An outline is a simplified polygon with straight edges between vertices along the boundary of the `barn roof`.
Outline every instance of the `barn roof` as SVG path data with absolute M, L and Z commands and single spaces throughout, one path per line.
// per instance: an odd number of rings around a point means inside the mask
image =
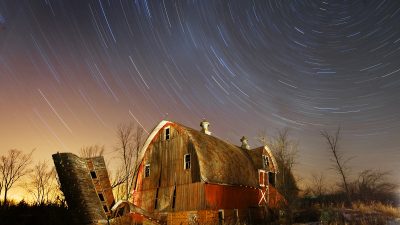
M 278 168 L 276 160 L 268 146 L 266 145 L 267 146 L 262 146 L 249 150 L 248 152 L 252 159 L 255 167 L 258 168 L 263 168 L 263 160 L 261 156 L 263 155 L 263 152 L 266 152 L 269 157 L 272 161 L 273 162 L 270 162 L 268 168 L 266 169 L 267 171 L 278 172 Z
M 244 150 L 239 147 L 226 142 L 213 136 L 205 134 L 199 131 L 180 125 L 182 127 L 189 133 L 195 146 L 196 151 L 199 163 L 201 179 L 206 182 L 212 183 L 236 185 L 240 185 L 256 187 L 258 186 L 258 176 L 252 160 L 250 156 L 247 152 L 249 150 Z
M 258 172 L 249 151 L 253 150 L 246 150 L 215 137 L 177 123 L 163 120 L 152 130 L 142 149 L 141 159 L 152 141 L 157 135 L 163 127 L 173 124 L 179 127 L 189 135 L 194 145 L 199 162 L 200 174 L 202 181 L 209 183 L 232 185 L 239 185 L 257 187 L 258 185 Z

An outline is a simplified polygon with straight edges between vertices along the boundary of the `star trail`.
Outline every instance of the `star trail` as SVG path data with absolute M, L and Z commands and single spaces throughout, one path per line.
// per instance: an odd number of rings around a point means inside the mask
M 372 1 L 366 0 L 340 1 L 283 1 L 279 0 L 261 1 L 211 1 L 85 0 L 44 0 L 29 1 L 0 0 L 0 153 L 12 148 L 27 150 L 37 148 L 36 159 L 50 159 L 51 153 L 59 151 L 78 152 L 81 146 L 98 144 L 105 145 L 107 152 L 112 152 L 116 144 L 115 130 L 118 124 L 133 121 L 149 131 L 162 119 L 172 120 L 199 129 L 199 122 L 204 118 L 210 121 L 213 134 L 238 146 L 243 135 L 249 136 L 251 147 L 257 147 L 256 135 L 264 130 L 272 137 L 279 128 L 290 127 L 292 138 L 299 141 L 300 151 L 296 170 L 300 177 L 306 178 L 314 171 L 329 171 L 329 153 L 319 133 L 321 129 L 332 130 L 342 126 L 342 140 L 340 147 L 350 156 L 357 156 L 353 161 L 354 171 L 370 168 L 392 171 L 398 182 L 400 178 L 396 170 L 400 164 L 400 2 L 395 0 Z

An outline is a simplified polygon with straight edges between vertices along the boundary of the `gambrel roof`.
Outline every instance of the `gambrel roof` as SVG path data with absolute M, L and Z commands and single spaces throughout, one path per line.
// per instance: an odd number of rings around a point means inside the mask
M 243 186 L 258 187 L 259 182 L 258 177 L 259 161 L 254 161 L 257 157 L 259 151 L 247 150 L 231 144 L 211 135 L 208 135 L 202 132 L 185 126 L 178 123 L 163 120 L 158 124 L 150 134 L 141 151 L 141 159 L 152 142 L 166 126 L 172 126 L 177 127 L 178 132 L 184 132 L 184 134 L 188 135 L 195 148 L 199 165 L 201 179 L 203 182 L 226 185 L 238 185 Z M 272 163 L 276 165 L 276 164 L 271 153 L 270 156 L 273 160 Z M 259 156 L 261 161 L 261 153 Z

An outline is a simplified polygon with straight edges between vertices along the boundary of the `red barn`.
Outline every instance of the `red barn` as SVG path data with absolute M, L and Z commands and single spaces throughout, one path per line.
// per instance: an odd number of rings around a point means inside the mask
M 209 123 L 205 121 L 201 122 L 201 132 L 177 123 L 168 121 L 161 121 L 150 134 L 142 150 L 142 159 L 137 176 L 133 197 L 133 204 L 149 213 L 161 218 L 170 224 L 185 224 L 196 222 L 203 224 L 233 224 L 239 221 L 250 223 L 255 223 L 264 219 L 268 208 L 274 207 L 281 198 L 274 187 L 276 176 L 278 169 L 273 155 L 267 146 L 251 149 L 250 150 L 245 137 L 241 138 L 242 146 L 236 146 L 211 135 L 208 129 Z

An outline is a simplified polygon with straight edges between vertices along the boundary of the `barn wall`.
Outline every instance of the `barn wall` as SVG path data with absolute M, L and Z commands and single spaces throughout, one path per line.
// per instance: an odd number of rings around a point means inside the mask
M 200 179 L 200 173 L 199 164 L 195 148 L 186 130 L 178 125 L 172 123 L 168 123 L 161 129 L 160 129 L 146 149 L 145 153 L 138 172 L 137 186 L 133 194 L 133 201 L 135 205 L 151 213 L 166 212 L 171 212 L 179 218 L 180 212 L 190 212 L 207 211 L 215 213 L 220 209 L 227 210 L 228 215 L 233 209 L 238 209 L 242 217 L 252 209 L 256 209 L 257 213 L 260 208 L 258 204 L 260 202 L 262 195 L 261 189 L 248 186 L 225 185 L 206 183 Z M 191 154 L 191 169 L 187 170 L 184 169 L 184 155 L 188 153 Z M 150 164 L 150 176 L 144 178 L 145 168 L 145 164 Z M 264 151 L 261 147 L 257 153 L 257 159 L 261 165 L 261 156 Z M 170 126 L 170 139 L 166 140 L 165 128 Z M 277 195 L 274 191 L 272 203 L 276 205 Z M 172 207 L 173 203 L 174 189 L 176 189 L 175 207 Z M 265 196 L 268 201 L 269 196 Z M 262 191 L 265 193 L 265 187 Z
M 197 183 L 189 184 L 178 186 L 177 187 L 176 207 L 172 210 L 177 211 L 198 210 L 207 208 L 206 207 L 205 200 L 204 183 L 198 182 Z
M 234 186 L 211 184 L 205 184 L 205 195 L 207 208 L 216 210 L 221 209 L 244 209 L 250 207 L 257 207 L 258 205 L 260 195 L 259 194 L 259 189 L 255 188 L 239 186 Z
M 271 186 L 269 188 L 269 197 L 268 201 L 269 205 L 267 205 L 271 208 L 278 208 L 281 204 L 285 202 L 285 200 L 283 196 L 279 193 L 277 189 Z
M 189 211 L 177 212 L 169 213 L 167 219 L 167 223 L 168 225 L 199 224 L 211 225 L 212 224 L 218 224 L 218 211 L 205 210 L 201 210 L 199 211 Z
M 159 197 L 157 203 L 157 211 L 182 211 L 195 210 L 206 209 L 205 198 L 204 193 L 204 183 L 198 182 L 197 183 L 185 184 L 176 186 L 176 191 L 175 208 L 172 208 L 174 186 L 164 187 L 159 187 Z M 140 197 L 140 205 L 139 207 L 151 212 L 155 211 L 155 197 L 156 195 L 154 190 L 144 190 L 135 192 L 136 198 L 139 199 Z
M 205 184 L 205 195 L 206 205 L 207 209 L 211 209 L 215 210 L 222 209 L 244 209 L 256 207 L 260 205 L 265 205 L 271 208 L 277 208 L 284 200 L 283 196 L 272 186 L 260 188 L 256 188 L 235 186 L 222 185 L 212 184 Z
M 138 173 L 137 189 L 134 194 L 134 201 L 138 206 L 151 212 L 156 211 L 168 211 L 172 210 L 173 194 L 176 185 L 176 191 L 175 210 L 187 210 L 198 209 L 204 207 L 204 192 L 201 186 L 198 161 L 194 147 L 188 135 L 181 129 L 173 124 L 169 123 L 160 130 L 149 146 L 145 154 Z M 184 154 L 191 154 L 191 169 L 184 169 Z M 150 177 L 144 177 L 145 165 L 150 164 Z M 165 134 L 165 128 L 170 127 L 170 138 L 166 141 Z M 157 207 L 155 207 L 156 202 L 157 197 Z
M 219 219 L 219 210 L 206 210 L 190 211 L 186 211 L 174 212 L 168 213 L 167 220 L 167 225 L 188 225 L 192 224 L 213 225 L 223 224 L 226 225 L 249 224 L 264 224 L 264 220 L 266 215 L 263 208 L 252 208 L 250 209 L 239 209 L 237 212 L 233 209 L 228 209 L 222 210 L 224 215 L 222 220 Z
M 104 201 L 102 201 L 103 208 L 108 216 L 112 215 L 110 210 L 113 205 L 115 202 L 112 190 L 111 184 L 109 179 L 108 172 L 106 166 L 106 164 L 103 157 L 94 157 L 92 158 L 86 158 L 86 163 L 89 171 L 91 172 L 95 172 L 96 176 L 96 178 L 92 178 L 92 181 L 96 190 L 97 194 L 102 194 L 104 198 Z

